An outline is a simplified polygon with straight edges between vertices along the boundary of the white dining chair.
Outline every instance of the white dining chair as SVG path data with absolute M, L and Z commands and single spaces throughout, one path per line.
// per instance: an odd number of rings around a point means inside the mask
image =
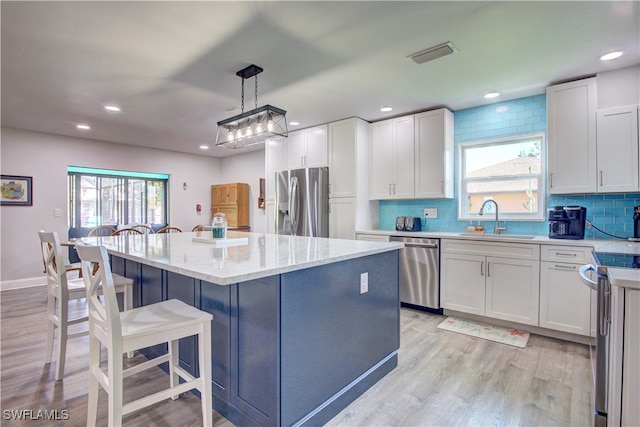
M 69 319 L 69 301 L 86 299 L 86 293 L 85 284 L 82 278 L 69 279 L 67 275 L 66 262 L 61 247 L 59 238 L 56 232 L 39 231 L 47 281 L 47 314 L 48 322 L 45 353 L 45 365 L 51 364 L 56 328 L 58 332 L 56 351 L 56 358 L 57 362 L 55 380 L 63 379 L 65 365 L 67 340 L 89 334 L 87 329 L 69 334 L 69 326 L 88 321 L 88 316 Z M 124 294 L 124 309 L 131 309 L 133 305 L 133 280 L 116 274 L 114 278 L 116 285 L 115 292 Z
M 203 425 L 212 426 L 211 342 L 211 327 L 212 315 L 175 299 L 171 299 L 118 313 L 113 278 L 106 250 L 103 246 L 88 246 L 79 244 L 76 249 L 81 260 L 89 308 L 89 381 L 87 425 L 96 425 L 99 389 L 101 385 L 108 395 L 108 426 L 121 426 L 123 416 L 168 398 L 177 399 L 181 393 L 196 389 L 201 393 Z M 127 403 L 123 402 L 125 377 L 169 361 L 169 388 Z M 199 377 L 194 377 L 179 366 L 179 339 L 197 335 Z M 168 353 L 124 370 L 122 353 L 163 343 L 168 343 Z M 108 372 L 104 372 L 101 366 L 101 345 L 106 348 Z M 101 288 L 104 295 L 103 302 L 97 297 Z M 185 381 L 180 385 L 179 377 Z

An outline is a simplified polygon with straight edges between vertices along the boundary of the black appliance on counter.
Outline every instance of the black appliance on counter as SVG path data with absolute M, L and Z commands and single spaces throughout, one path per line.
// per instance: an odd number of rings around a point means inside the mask
M 556 206 L 548 210 L 549 234 L 549 238 L 558 239 L 568 239 L 575 240 L 584 239 L 584 235 L 586 222 L 586 208 L 581 206 Z
M 640 238 L 640 206 L 635 206 L 634 209 L 633 219 L 634 229 L 634 233 L 633 237 L 636 238 Z
M 399 216 L 396 219 L 396 231 L 421 231 L 421 217 Z

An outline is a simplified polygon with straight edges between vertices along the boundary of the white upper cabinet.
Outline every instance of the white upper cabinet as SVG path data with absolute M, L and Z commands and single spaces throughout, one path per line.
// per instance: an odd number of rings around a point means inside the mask
M 285 169 L 295 169 L 311 167 L 324 167 L 328 166 L 328 151 L 327 124 L 288 133 L 289 134 L 285 144 Z
M 414 161 L 415 139 L 414 116 L 412 115 L 387 120 L 371 124 L 369 186 L 369 199 L 410 199 L 414 197 Z
M 596 77 L 547 87 L 548 141 L 549 194 L 633 192 L 640 190 L 639 173 L 638 126 L 638 105 L 618 106 L 597 110 L 597 94 Z M 605 97 L 605 92 L 599 94 Z
M 329 179 L 330 185 L 329 194 L 331 198 L 340 197 L 367 197 L 369 161 L 368 157 L 369 131 L 369 123 L 359 118 L 350 118 L 328 124 L 329 161 Z
M 638 105 L 609 108 L 597 111 L 597 163 L 598 169 L 597 186 L 598 192 L 634 192 L 639 190 L 639 177 L 638 128 Z
M 415 115 L 415 198 L 454 198 L 454 178 L 453 174 L 454 164 L 454 117 L 452 112 L 446 109 L 424 112 Z
M 265 196 L 267 200 L 271 200 L 275 198 L 275 173 L 285 169 L 284 161 L 285 155 L 284 150 L 285 142 L 285 138 L 277 138 L 273 139 L 265 140 L 265 179 L 266 183 Z
M 596 192 L 596 77 L 552 86 L 547 88 L 548 142 L 549 194 L 591 193 Z

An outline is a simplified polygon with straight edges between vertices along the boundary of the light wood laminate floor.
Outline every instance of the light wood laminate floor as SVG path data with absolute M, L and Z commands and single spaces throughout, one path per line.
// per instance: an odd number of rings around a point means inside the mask
M 592 377 L 588 346 L 532 335 L 526 348 L 521 349 L 436 329 L 444 317 L 403 308 L 401 312 L 401 344 L 398 367 L 329 422 L 329 426 L 450 426 L 457 425 L 480 426 L 521 425 L 534 426 L 591 426 Z M 1 291 L 0 385 L 2 417 L 0 424 L 4 426 L 84 426 L 86 422 L 88 342 L 86 336 L 69 342 L 65 379 L 57 382 L 53 380 L 55 364 L 43 366 L 46 329 L 46 293 L 44 287 Z M 169 400 L 125 417 L 125 426 L 201 426 L 200 403 L 198 398 L 188 393 L 175 401 Z M 152 388 L 164 387 L 169 378 L 161 370 L 155 369 L 126 379 L 125 402 Z M 69 415 L 67 420 L 13 420 L 7 411 L 31 410 L 34 418 L 40 410 L 58 410 L 60 416 Z M 106 394 L 101 391 L 98 425 L 106 426 Z M 227 427 L 233 425 L 214 411 L 214 425 Z M 72 302 L 69 309 L 82 310 L 82 304 Z

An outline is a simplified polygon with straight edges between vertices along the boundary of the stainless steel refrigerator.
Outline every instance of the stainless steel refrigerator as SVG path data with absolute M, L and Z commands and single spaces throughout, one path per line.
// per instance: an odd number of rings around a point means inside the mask
M 328 167 L 308 168 L 276 172 L 276 233 L 281 234 L 319 237 L 329 237 L 329 220 Z

